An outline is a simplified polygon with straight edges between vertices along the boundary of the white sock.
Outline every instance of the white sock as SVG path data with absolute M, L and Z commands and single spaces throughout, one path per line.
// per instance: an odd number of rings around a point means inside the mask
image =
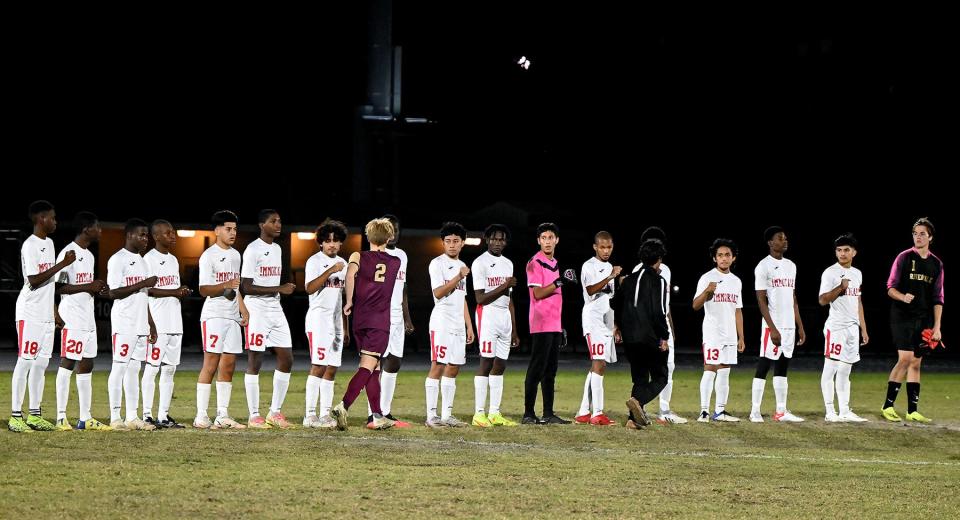
M 322 379 L 312 375 L 308 375 L 306 383 L 305 412 L 305 416 L 309 417 L 316 414 L 316 410 L 320 391 L 320 387 Z
M 156 386 L 156 375 L 160 372 L 160 367 L 152 365 L 148 363 L 144 367 L 141 382 L 143 398 L 143 413 L 144 417 L 152 417 L 152 407 Z
M 289 385 L 291 374 L 275 370 L 273 382 L 273 392 L 270 413 L 280 413 Z
M 591 378 L 592 402 L 593 410 L 592 417 L 595 417 L 603 413 L 604 405 L 604 397 L 603 376 L 596 373 L 592 373 Z
M 141 361 L 130 360 L 127 365 L 123 379 L 123 385 L 126 408 L 126 420 L 131 421 L 138 418 L 137 414 L 138 410 L 140 394 L 140 385 L 139 374 L 141 366 Z
M 717 370 L 717 374 L 715 382 L 716 399 L 715 406 L 715 413 L 719 413 L 724 411 L 729 393 L 729 384 L 730 368 L 721 368 Z
M 381 406 L 383 416 L 391 415 L 392 409 L 392 403 L 395 391 L 398 374 L 382 371 L 380 376 L 381 388 Z
M 39 413 L 41 407 L 45 382 L 45 372 L 50 360 L 49 358 L 36 358 L 30 368 L 28 379 L 29 399 L 29 406 L 31 413 Z
M 427 377 L 425 381 L 426 404 L 427 420 L 437 416 L 437 402 L 440 385 L 440 380 Z
M 66 410 L 68 405 L 70 389 L 71 377 L 73 371 L 59 366 L 56 378 L 56 391 L 57 413 L 57 420 L 66 419 Z
M 581 403 L 577 415 L 578 416 L 588 415 L 590 412 L 591 388 L 591 381 L 594 374 L 589 370 L 585 379 Z
M 504 375 L 489 375 L 490 401 L 489 414 L 495 414 L 500 413 L 500 407 L 502 398 Z
M 22 407 L 28 380 L 29 369 L 33 362 L 32 360 L 27 360 L 23 358 L 18 358 L 13 373 L 11 389 L 12 407 L 12 411 L 18 413 L 22 413 Z
M 159 398 L 159 410 L 158 419 L 163 421 L 168 420 L 174 387 L 174 377 L 176 370 L 176 366 L 172 365 L 162 365 L 160 369 L 159 386 L 160 397 Z
M 456 390 L 456 379 L 443 376 L 441 379 L 440 383 L 442 407 L 441 418 L 443 420 L 448 419 L 452 414 Z
M 197 383 L 197 417 L 208 417 L 208 410 L 211 391 L 211 384 Z
M 332 406 L 332 402 L 334 395 L 334 391 L 335 381 L 323 379 L 320 385 L 320 417 L 329 416 Z
M 761 405 L 765 387 L 766 380 L 754 377 L 752 381 L 752 409 L 751 414 L 761 414 Z
M 700 387 L 701 407 L 701 411 L 709 411 L 710 402 L 714 387 L 714 383 L 716 376 L 716 372 L 705 370 L 702 376 Z
M 87 421 L 91 419 L 92 386 L 92 373 L 76 374 L 76 381 L 79 404 L 79 420 L 83 421 Z
M 259 394 L 260 390 L 259 383 L 259 374 L 245 374 L 244 379 L 249 418 L 259 416 Z
M 675 363 L 668 363 L 668 379 L 666 384 L 660 394 L 659 398 L 660 410 L 662 414 L 670 411 L 670 402 L 672 398 L 672 388 L 673 380 L 672 378 L 675 367 Z
M 487 394 L 487 390 L 489 383 L 489 377 L 485 376 L 474 376 L 475 396 L 475 413 L 482 414 L 485 412 L 485 407 Z
M 123 382 L 128 361 L 118 362 L 113 362 L 110 374 L 108 378 L 108 393 L 111 412 L 111 422 L 122 421 L 121 412 L 121 402 L 123 394 Z
M 217 397 L 216 395 L 217 403 L 217 417 L 229 417 L 229 406 L 231 398 L 232 388 L 232 382 L 225 382 L 217 381 L 216 385 Z
M 788 381 L 786 376 L 774 376 L 772 383 L 775 391 L 776 403 L 776 409 L 777 413 L 786 411 L 787 396 L 788 388 Z
M 825 360 L 820 384 L 826 412 L 827 415 L 837 414 L 834 407 L 834 390 L 835 392 L 834 378 L 837 372 L 837 361 L 825 357 Z
M 850 412 L 849 404 L 850 394 L 850 381 L 849 377 L 853 366 L 847 363 L 838 362 L 836 381 L 836 391 L 839 403 L 838 402 L 840 414 Z

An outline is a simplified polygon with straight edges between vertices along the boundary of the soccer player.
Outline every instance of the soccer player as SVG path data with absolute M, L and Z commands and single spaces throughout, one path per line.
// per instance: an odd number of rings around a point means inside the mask
M 303 427 L 328 429 L 336 427 L 336 422 L 330 417 L 334 388 L 335 374 L 341 365 L 343 348 L 349 344 L 349 324 L 343 312 L 343 295 L 348 264 L 338 253 L 348 234 L 346 226 L 337 220 L 326 220 L 316 230 L 316 239 L 322 249 L 308 259 L 305 269 L 306 291 L 309 296 L 309 308 L 304 322 L 311 358 L 311 366 L 306 385 L 306 410 Z M 318 397 L 320 402 L 320 410 L 318 415 L 317 408 Z
M 193 292 L 181 283 L 179 261 L 172 252 L 177 240 L 177 231 L 169 221 L 158 219 L 151 224 L 151 232 L 156 246 L 144 256 L 152 274 L 157 276 L 157 284 L 148 290 L 150 310 L 157 328 L 157 341 L 150 346 L 142 380 L 144 420 L 160 428 L 185 428 L 169 415 L 174 387 L 174 377 L 177 367 L 180 363 L 183 329 L 180 300 Z M 160 377 L 159 411 L 156 419 L 151 416 L 156 376 L 159 371 Z
M 622 271 L 621 266 L 614 266 L 609 262 L 613 249 L 612 235 L 605 231 L 600 231 L 594 236 L 593 248 L 596 254 L 583 264 L 580 277 L 583 290 L 584 306 L 582 312 L 582 327 L 592 364 L 586 378 L 580 410 L 574 420 L 578 423 L 604 426 L 617 424 L 604 414 L 604 397 L 603 378 L 607 363 L 616 363 L 615 329 L 612 309 L 610 303 L 615 291 L 615 281 Z M 590 408 L 592 402 L 592 414 Z
M 216 242 L 203 252 L 199 261 L 199 293 L 206 298 L 201 313 L 201 329 L 204 358 L 197 385 L 197 415 L 192 426 L 199 429 L 218 428 L 242 429 L 246 427 L 229 417 L 229 407 L 232 390 L 232 380 L 237 356 L 242 354 L 243 335 L 242 328 L 249 323 L 249 313 L 239 292 L 241 271 L 241 255 L 232 246 L 236 239 L 238 219 L 233 212 L 224 210 L 215 213 L 212 218 Z M 214 373 L 217 373 L 217 416 L 211 423 L 207 412 Z
M 490 224 L 483 233 L 488 249 L 472 262 L 471 271 L 477 303 L 476 316 L 477 332 L 480 348 L 481 362 L 474 380 L 475 392 L 475 411 L 472 424 L 479 427 L 502 426 L 517 426 L 516 422 L 504 417 L 500 411 L 503 388 L 503 376 L 511 348 L 518 347 L 519 341 L 516 325 L 514 304 L 511 297 L 513 289 L 516 285 L 512 262 L 502 254 L 510 239 L 510 231 L 504 224 Z M 488 385 L 490 394 L 489 414 L 485 413 L 485 408 Z
M 142 421 L 137 414 L 139 402 L 140 384 L 139 373 L 142 361 L 146 359 L 148 344 L 153 345 L 157 339 L 156 327 L 149 310 L 148 289 L 156 285 L 157 277 L 151 274 L 147 263 L 142 256 L 148 245 L 148 229 L 145 221 L 133 217 L 125 223 L 125 246 L 108 259 L 108 274 L 109 298 L 113 300 L 111 312 L 113 362 L 108 381 L 108 390 L 111 409 L 111 428 L 122 430 L 154 430 L 156 425 Z M 121 399 L 124 395 L 126 403 L 126 421 L 121 420 Z
M 430 317 L 431 360 L 435 362 L 431 367 L 425 382 L 427 413 L 426 426 L 431 427 L 462 427 L 467 425 L 452 415 L 456 390 L 456 380 L 460 367 L 466 363 L 466 345 L 474 342 L 473 326 L 466 300 L 466 278 L 471 271 L 459 258 L 466 236 L 466 230 L 461 224 L 454 222 L 445 222 L 440 231 L 444 252 L 431 261 L 428 268 L 435 306 Z M 437 418 L 437 399 L 438 390 L 442 397 L 442 414 Z
M 27 213 L 33 226 L 33 234 L 25 240 L 21 248 L 20 260 L 24 283 L 16 302 L 15 319 L 18 341 L 18 357 L 12 377 L 12 411 L 8 426 L 9 431 L 20 433 L 36 430 L 49 431 L 55 426 L 40 415 L 46 368 L 52 355 L 53 337 L 56 325 L 54 304 L 55 277 L 59 272 L 74 262 L 76 258 L 75 253 L 69 251 L 60 262 L 55 262 L 56 256 L 53 242 L 49 237 L 57 228 L 56 214 L 52 204 L 44 200 L 31 202 Z M 30 393 L 28 420 L 22 418 L 23 397 L 28 386 Z
M 850 410 L 849 406 L 850 392 L 850 374 L 852 367 L 860 358 L 859 349 L 869 341 L 861 298 L 862 274 L 859 269 L 852 267 L 853 260 L 857 253 L 857 242 L 852 234 L 846 234 L 837 238 L 834 243 L 837 262 L 822 273 L 819 293 L 819 303 L 824 306 L 829 305 L 829 314 L 824 327 L 825 345 L 824 355 L 825 359 L 821 380 L 821 386 L 826 410 L 825 421 L 830 422 L 868 422 Z M 839 416 L 834 408 L 834 388 L 839 401 Z
M 62 262 L 70 251 L 77 259 L 61 271 L 57 281 L 57 291 L 60 295 L 58 312 L 64 323 L 61 333 L 61 358 L 56 380 L 57 412 L 56 426 L 58 430 L 72 430 L 66 415 L 66 409 L 69 399 L 71 376 L 76 368 L 77 374 L 76 381 L 79 400 L 79 421 L 76 428 L 84 430 L 109 430 L 110 427 L 91 417 L 92 387 L 92 371 L 98 348 L 94 303 L 94 296 L 106 296 L 107 283 L 95 278 L 96 261 L 89 247 L 100 240 L 101 229 L 97 216 L 90 212 L 82 211 L 75 216 L 74 223 L 77 233 L 76 238 L 59 253 L 58 262 Z
M 804 419 L 793 414 L 787 408 L 788 381 L 787 374 L 790 360 L 793 354 L 795 341 L 798 347 L 805 343 L 805 333 L 795 294 L 796 265 L 789 259 L 783 257 L 788 247 L 787 237 L 782 227 L 772 226 L 763 233 L 770 253 L 755 267 L 755 287 L 762 319 L 760 355 L 752 385 L 752 406 L 750 417 L 751 422 L 762 422 L 761 405 L 767 374 L 772 363 L 774 367 L 773 387 L 775 391 L 776 409 L 773 419 L 778 422 L 803 422 Z
M 907 421 L 930 423 L 930 419 L 922 415 L 918 410 L 920 391 L 920 370 L 923 352 L 917 348 L 923 338 L 923 330 L 930 329 L 930 340 L 938 343 L 941 339 L 941 322 L 944 299 L 944 269 L 942 261 L 929 250 L 935 233 L 933 223 L 926 218 L 920 218 L 913 224 L 912 233 L 914 246 L 900 253 L 894 261 L 887 283 L 887 294 L 893 300 L 891 308 L 891 326 L 893 343 L 898 348 L 898 361 L 890 373 L 886 398 L 881 412 L 883 417 L 891 422 L 901 420 L 894 408 L 894 404 L 904 378 L 907 380 L 908 404 Z
M 248 427 L 260 429 L 275 427 L 285 429 L 291 426 L 280 410 L 287 392 L 293 360 L 290 328 L 280 302 L 280 296 L 290 296 L 297 287 L 292 283 L 281 283 L 282 265 L 282 249 L 275 241 L 281 234 L 281 218 L 277 211 L 270 209 L 260 210 L 258 220 L 260 231 L 260 237 L 248 245 L 243 253 L 240 289 L 244 296 L 244 302 L 249 312 L 250 320 L 246 330 L 246 344 L 248 351 L 248 362 L 244 381 L 249 414 Z M 274 373 L 272 401 L 266 420 L 259 414 L 259 375 L 265 348 L 272 348 L 276 357 L 277 367 Z
M 370 244 L 370 251 L 354 252 L 350 257 L 346 277 L 345 302 L 343 308 L 344 316 L 353 314 L 352 327 L 354 340 L 361 355 L 358 370 L 351 379 L 342 401 L 331 410 L 331 414 L 336 421 L 338 430 L 347 430 L 347 416 L 349 408 L 364 389 L 372 410 L 373 419 L 368 427 L 372 429 L 386 429 L 394 426 L 394 421 L 383 416 L 380 403 L 379 361 L 388 348 L 390 329 L 390 310 L 393 291 L 400 265 L 400 260 L 384 251 L 387 243 L 394 235 L 393 225 L 386 219 L 374 219 L 365 225 L 365 233 Z
M 700 277 L 693 302 L 694 311 L 703 308 L 705 312 L 702 329 L 703 340 L 704 373 L 700 382 L 701 411 L 697 422 L 710 422 L 709 406 L 712 392 L 716 390 L 715 412 L 711 418 L 716 421 L 738 422 L 739 418 L 733 416 L 725 410 L 729 393 L 730 366 L 737 364 L 737 354 L 744 351 L 742 307 L 742 281 L 730 271 L 737 255 L 737 247 L 732 240 L 717 238 L 710 247 L 710 257 L 717 266 Z

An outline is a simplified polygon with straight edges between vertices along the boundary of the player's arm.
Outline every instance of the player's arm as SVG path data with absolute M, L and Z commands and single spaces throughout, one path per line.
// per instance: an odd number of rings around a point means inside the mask
M 404 284 L 402 295 L 402 312 L 404 321 L 405 331 L 407 335 L 412 334 L 415 330 L 410 313 L 408 302 L 407 285 L 405 282 Z
M 472 320 L 467 302 L 464 299 L 463 311 L 464 315 L 464 319 L 466 331 L 466 344 L 472 344 L 474 340 L 474 329 L 472 324 Z
M 322 289 L 325 285 L 330 276 L 337 272 L 341 271 L 345 268 L 345 264 L 340 261 L 336 262 L 317 277 L 307 283 L 306 288 L 307 294 L 313 294 Z
M 698 311 L 704 306 L 706 302 L 713 298 L 717 286 L 717 282 L 709 282 L 698 296 L 695 297 L 693 301 L 693 309 Z
M 845 293 L 850 279 L 842 278 L 839 285 L 831 290 L 819 295 L 818 301 L 821 306 L 827 306 Z
M 353 299 L 355 288 L 356 277 L 358 272 L 361 256 L 359 252 L 355 252 L 350 256 L 346 276 L 345 299 L 343 309 L 344 316 L 347 316 L 351 314 L 353 305 Z
M 152 344 L 156 343 L 158 335 L 156 326 L 153 318 L 152 313 L 148 305 L 147 309 L 148 311 L 148 318 L 149 330 L 148 343 Z
M 456 276 L 442 285 L 434 289 L 433 290 L 433 294 L 437 299 L 441 299 L 451 294 L 458 286 L 460 281 L 466 278 L 470 271 L 466 266 L 460 268 L 460 270 Z
M 243 296 L 238 292 L 236 297 L 238 301 L 239 310 L 241 317 L 240 323 L 241 327 L 246 327 L 249 323 L 249 313 L 247 308 L 245 304 Z
M 71 264 L 75 261 L 75 252 L 71 250 L 64 254 L 64 259 L 45 271 L 30 275 L 28 275 L 27 280 L 30 286 L 31 290 L 35 290 L 45 283 L 56 274 L 63 269 Z M 39 258 L 28 258 L 27 262 L 29 266 L 36 266 L 39 262 Z
M 107 283 L 102 280 L 93 280 L 95 281 L 84 284 L 67 284 L 57 283 L 57 287 L 56 292 L 61 295 L 66 295 L 82 293 L 90 293 L 96 295 L 104 291 Z
M 869 341 L 869 337 L 867 331 L 867 326 L 865 320 L 864 310 L 862 302 L 862 298 L 858 295 L 858 308 L 860 323 L 861 345 L 866 345 Z
M 592 296 L 602 291 L 607 286 L 609 282 L 615 279 L 621 272 L 621 266 L 615 266 L 612 270 L 611 274 L 596 283 L 584 287 L 589 296 Z M 582 278 L 585 278 L 582 273 Z
M 743 316 L 741 308 L 736 308 L 736 327 L 738 338 L 738 352 L 742 353 L 745 349 L 745 343 L 743 329 Z
M 509 308 L 512 326 L 511 341 L 511 347 L 514 348 L 519 346 L 520 342 L 518 333 L 517 328 L 515 310 L 514 303 L 511 297 L 509 304 Z
M 479 289 L 475 290 L 475 294 L 478 305 L 487 305 L 491 303 L 507 293 L 512 288 L 516 286 L 516 279 L 513 277 L 508 277 L 505 282 L 496 288 L 488 292 L 483 289 Z
M 799 306 L 795 292 L 794 291 L 793 300 L 793 306 L 795 321 L 797 329 L 798 336 L 797 342 L 797 346 L 800 346 L 804 344 L 806 339 L 804 326 L 800 315 Z

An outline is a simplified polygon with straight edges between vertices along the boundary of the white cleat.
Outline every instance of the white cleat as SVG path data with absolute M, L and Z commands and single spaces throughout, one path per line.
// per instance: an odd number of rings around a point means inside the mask
M 804 422 L 804 419 L 793 414 L 788 410 L 783 411 L 775 413 L 774 418 L 775 422 L 791 422 L 795 423 Z
M 134 418 L 136 419 L 126 421 L 125 424 L 128 430 L 137 430 L 150 431 L 156 429 L 155 425 L 144 422 L 141 418 Z
M 441 421 L 445 426 L 450 427 L 458 428 L 467 426 L 467 423 L 462 422 L 454 416 L 451 416 Z
M 197 416 L 193 423 L 193 427 L 199 429 L 208 429 L 212 427 L 212 423 L 208 416 L 204 415 L 205 416 Z
M 713 421 L 730 422 L 739 422 L 740 419 L 730 414 L 725 410 L 715 413 L 713 417 Z
M 302 426 L 306 428 L 317 428 L 321 425 L 320 420 L 314 413 L 314 415 L 310 415 L 304 418 Z
M 668 411 L 659 413 L 658 422 L 674 424 L 684 424 L 688 423 L 688 420 L 684 418 L 679 416 L 671 411 Z
M 368 429 L 383 430 L 391 428 L 395 425 L 395 421 L 385 417 L 380 414 L 374 414 L 372 420 L 368 426 Z
M 835 413 L 831 411 L 826 414 L 824 418 L 825 421 L 828 422 L 834 423 L 839 422 L 843 422 L 838 414 Z
M 706 411 L 701 411 L 701 412 L 696 422 L 709 423 L 711 419 L 709 413 Z
M 126 422 L 119 420 L 114 420 L 116 421 L 111 421 L 110 426 L 114 431 L 125 431 L 129 430 Z
M 749 420 L 754 423 L 762 423 L 765 421 L 764 420 L 761 413 L 759 412 L 751 412 L 750 417 L 749 415 Z
M 851 411 L 847 411 L 839 414 L 839 420 L 842 422 L 853 422 L 858 423 L 869 422 L 869 420 L 861 417 Z
M 434 416 L 426 420 L 425 425 L 430 428 L 436 429 L 445 428 L 446 424 L 437 416 Z
M 220 429 L 245 429 L 247 425 L 244 425 L 234 420 L 228 416 L 217 416 L 214 420 L 213 424 L 213 428 Z
M 321 429 L 336 429 L 337 425 L 337 421 L 328 415 L 320 418 L 319 421 L 319 425 L 314 428 Z

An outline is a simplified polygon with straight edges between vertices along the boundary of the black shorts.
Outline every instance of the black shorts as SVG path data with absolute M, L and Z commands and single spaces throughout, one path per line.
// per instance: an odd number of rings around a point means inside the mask
M 922 318 L 913 318 L 911 319 L 902 319 L 898 321 L 891 321 L 891 335 L 894 346 L 899 350 L 906 351 L 915 351 L 916 347 L 921 344 L 922 340 L 921 334 L 924 329 L 933 327 L 930 319 Z

